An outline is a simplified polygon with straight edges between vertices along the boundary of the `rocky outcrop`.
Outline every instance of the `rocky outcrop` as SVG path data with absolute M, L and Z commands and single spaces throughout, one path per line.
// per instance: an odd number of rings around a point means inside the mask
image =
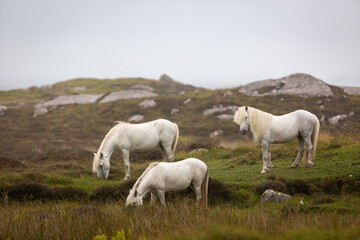
M 49 112 L 47 108 L 45 107 L 39 107 L 37 108 L 36 108 L 34 112 L 33 117 L 35 117 L 47 114 Z
M 7 107 L 2 105 L 0 105 L 0 116 L 4 116 L 7 109 Z
M 232 96 L 233 94 L 233 92 L 228 90 L 229 91 L 226 91 L 223 96 L 223 97 Z
M 131 116 L 128 120 L 128 122 L 138 122 L 143 120 L 144 116 L 139 114 L 138 114 Z
M 306 74 L 298 73 L 299 74 L 294 74 L 278 79 L 274 79 L 259 81 L 254 82 L 246 85 L 238 91 L 249 96 L 257 96 L 276 95 L 280 95 L 284 94 L 289 95 L 296 95 L 305 97 L 328 96 L 332 96 L 333 93 L 330 87 L 324 82 L 310 75 Z
M 223 134 L 225 132 L 222 130 L 217 130 L 215 131 L 210 134 L 210 138 L 213 138 Z
M 49 110 L 49 109 L 53 109 L 59 106 L 67 105 L 72 104 L 85 104 L 94 103 L 104 95 L 102 94 L 95 95 L 85 94 L 81 94 L 77 95 L 68 95 L 60 96 L 56 98 L 43 102 L 36 104 L 35 107 L 34 117 L 41 115 L 47 114 Z
M 99 98 L 103 96 L 102 94 L 95 95 L 85 94 L 80 94 L 78 95 L 68 95 L 60 96 L 56 98 L 43 102 L 39 103 L 35 105 L 36 108 L 45 107 L 47 108 L 52 107 L 56 107 L 61 105 L 76 104 L 84 104 L 95 103 Z
M 174 80 L 172 78 L 165 74 L 162 74 L 159 79 L 159 81 L 164 81 L 173 82 Z
M 354 87 L 342 86 L 338 86 L 342 89 L 343 89 L 346 94 L 353 95 L 360 95 L 360 87 Z
M 220 104 L 221 105 L 216 105 L 209 109 L 203 111 L 203 115 L 206 116 L 211 115 L 217 113 L 222 113 L 228 111 L 229 111 L 233 113 L 235 113 L 237 109 L 237 107 L 235 106 L 229 106 L 225 107 Z
M 173 115 L 179 112 L 180 110 L 177 108 L 173 108 L 171 112 L 171 115 Z
M 139 89 L 149 91 L 154 91 L 154 89 L 150 86 L 141 84 L 135 84 L 137 85 L 133 85 L 132 88 L 133 89 Z
M 281 202 L 287 200 L 291 198 L 291 196 L 287 194 L 279 192 L 269 189 L 268 189 L 262 194 L 261 198 L 261 202 Z
M 339 123 L 339 121 L 343 120 L 354 115 L 354 112 L 350 112 L 349 114 L 343 114 L 335 116 L 332 117 L 328 119 L 328 122 L 333 125 L 335 125 Z
M 113 92 L 109 94 L 102 99 L 101 98 L 100 103 L 104 103 L 121 100 L 128 99 L 140 98 L 151 97 L 155 97 L 159 95 L 157 94 L 149 91 L 139 90 L 125 90 L 121 91 Z
M 187 104 L 191 102 L 193 100 L 189 98 L 190 99 L 186 99 L 183 103 L 183 104 Z
M 139 105 L 140 107 L 145 109 L 147 108 L 151 108 L 156 106 L 157 105 L 155 101 L 151 99 L 146 99 L 148 100 L 145 100 L 139 103 Z
M 221 120 L 233 120 L 234 116 L 233 114 L 220 114 L 222 115 L 218 115 L 217 118 Z

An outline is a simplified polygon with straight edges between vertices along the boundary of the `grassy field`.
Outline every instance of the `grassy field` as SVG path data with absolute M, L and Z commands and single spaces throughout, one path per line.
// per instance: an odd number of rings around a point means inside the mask
M 55 84 L 51 89 L 33 87 L 28 89 L 0 92 L 0 105 L 9 106 L 6 115 L 0 118 L 0 239 L 315 239 L 360 239 L 360 108 L 360 96 L 345 95 L 339 88 L 331 86 L 335 96 L 327 97 L 303 98 L 292 96 L 249 97 L 237 92 L 239 88 L 218 90 L 200 89 L 170 81 L 153 81 L 145 79 L 118 79 L 114 80 L 76 79 Z M 148 165 L 154 161 L 162 161 L 159 149 L 143 154 L 131 154 L 131 179 L 123 182 L 124 166 L 119 153 L 113 154 L 109 180 L 98 179 L 91 171 L 93 156 L 105 135 L 113 125 L 115 120 L 126 120 L 133 114 L 145 114 L 144 122 L 162 117 L 176 122 L 181 130 L 176 156 L 176 161 L 190 157 L 200 158 L 208 165 L 210 174 L 209 191 L 209 206 L 205 208 L 196 206 L 194 193 L 189 189 L 176 193 L 167 193 L 167 207 L 149 206 L 149 199 L 145 199 L 145 206 L 125 208 L 124 201 L 130 188 Z M 270 146 L 274 167 L 268 174 L 260 174 L 262 166 L 260 145 L 253 143 L 249 137 L 240 136 L 238 128 L 231 120 L 218 120 L 215 115 L 203 116 L 203 111 L 219 104 L 226 106 L 237 106 L 248 105 L 276 114 L 281 114 L 298 109 L 306 109 L 325 119 L 322 123 L 316 156 L 312 168 L 306 168 L 302 165 L 295 169 L 289 168 L 297 153 L 297 141 L 287 143 Z M 135 84 L 145 84 L 153 87 L 159 96 L 154 98 L 158 107 L 142 110 L 138 104 L 144 99 L 133 99 L 102 104 L 68 105 L 51 110 L 49 114 L 33 118 L 34 104 L 64 94 L 96 94 L 129 89 Z M 260 203 L 260 196 L 268 188 L 290 194 L 294 198 L 284 203 Z M 337 125 L 329 125 L 325 118 L 351 112 L 355 113 Z M 209 134 L 218 129 L 224 130 L 224 134 L 216 138 L 209 138 Z M 180 112 L 174 115 L 169 114 L 173 108 L 179 108 Z M 232 91 L 234 95 L 224 97 L 225 91 Z M 74 90 L 80 86 L 87 86 L 85 91 Z M 201 152 L 191 152 L 199 148 L 207 149 Z M 28 106 L 20 107 L 20 102 L 26 102 Z M 191 103 L 183 104 L 186 99 L 191 99 Z
M 194 201 L 195 197 L 191 190 L 167 195 L 168 207 L 155 206 L 151 207 L 147 198 L 144 206 L 125 208 L 124 199 L 135 180 L 148 165 L 150 161 L 134 158 L 131 166 L 132 178 L 125 182 L 121 181 L 124 175 L 123 165 L 119 154 L 113 158 L 109 180 L 98 179 L 90 172 L 91 162 L 90 151 L 72 155 L 56 155 L 46 158 L 23 163 L 10 162 L 2 165 L 0 180 L 2 188 L 0 230 L 0 239 L 112 239 L 160 239 L 294 239 L 307 239 L 311 238 L 328 239 L 360 239 L 360 142 L 357 136 L 338 137 L 322 134 L 319 140 L 317 156 L 312 169 L 301 166 L 291 170 L 290 165 L 296 155 L 296 141 L 271 147 L 274 168 L 268 174 L 261 174 L 261 148 L 252 142 L 241 142 L 232 147 L 208 146 L 206 151 L 197 153 L 181 150 L 176 154 L 176 160 L 192 157 L 200 158 L 209 165 L 211 179 L 209 187 L 210 206 L 206 208 L 197 207 Z M 284 203 L 260 203 L 260 192 L 268 187 L 283 190 L 292 195 L 293 199 Z

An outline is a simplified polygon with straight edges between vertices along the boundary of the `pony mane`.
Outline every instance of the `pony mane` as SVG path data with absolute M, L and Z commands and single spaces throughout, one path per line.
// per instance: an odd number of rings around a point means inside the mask
M 114 127 L 110 129 L 110 130 L 106 135 L 101 143 L 101 144 L 95 156 L 94 157 L 93 166 L 92 170 L 95 174 L 97 171 L 97 169 L 100 164 L 100 154 L 103 149 L 105 144 L 107 141 L 112 135 L 116 127 L 117 128 L 119 125 L 126 124 L 128 123 L 121 121 L 117 121 L 114 123 L 117 123 Z
M 136 190 L 140 184 L 146 174 L 152 169 L 159 164 L 157 163 L 159 162 L 153 162 L 155 163 L 151 163 L 147 168 L 138 179 L 135 183 L 133 189 L 134 190 Z
M 263 135 L 267 129 L 273 118 L 273 115 L 269 113 L 262 111 L 252 107 L 248 107 L 248 122 L 255 142 L 259 142 L 260 139 Z M 234 116 L 234 122 L 240 125 L 244 120 L 245 118 L 245 114 L 246 112 L 245 107 L 240 107 L 237 111 Z

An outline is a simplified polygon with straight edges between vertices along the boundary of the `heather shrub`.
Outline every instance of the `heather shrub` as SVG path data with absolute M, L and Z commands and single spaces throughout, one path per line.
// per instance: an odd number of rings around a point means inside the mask
M 264 193 L 267 189 L 270 189 L 281 192 L 286 193 L 288 192 L 288 190 L 286 186 L 283 182 L 275 180 L 266 180 L 261 183 L 256 185 L 255 186 L 255 192 L 260 195 Z

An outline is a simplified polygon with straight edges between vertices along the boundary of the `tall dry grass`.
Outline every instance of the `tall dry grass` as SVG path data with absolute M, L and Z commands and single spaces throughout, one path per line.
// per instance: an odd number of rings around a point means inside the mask
M 98 235 L 113 236 L 116 231 L 124 230 L 125 234 L 130 234 L 136 239 L 145 235 L 147 239 L 157 239 L 162 236 L 182 236 L 215 228 L 222 228 L 226 227 L 246 230 L 248 232 L 265 236 L 275 236 L 289 232 L 317 229 L 319 231 L 343 231 L 360 225 L 360 214 L 329 212 L 319 213 L 309 212 L 301 205 L 288 203 L 274 206 L 266 204 L 250 209 L 239 209 L 223 204 L 207 208 L 200 208 L 192 201 L 183 201 L 179 200 L 165 207 L 144 205 L 140 207 L 125 208 L 123 202 L 105 203 L 107 204 L 94 203 L 94 205 L 81 205 L 77 203 L 31 203 L 0 206 L 0 239 L 91 239 Z

